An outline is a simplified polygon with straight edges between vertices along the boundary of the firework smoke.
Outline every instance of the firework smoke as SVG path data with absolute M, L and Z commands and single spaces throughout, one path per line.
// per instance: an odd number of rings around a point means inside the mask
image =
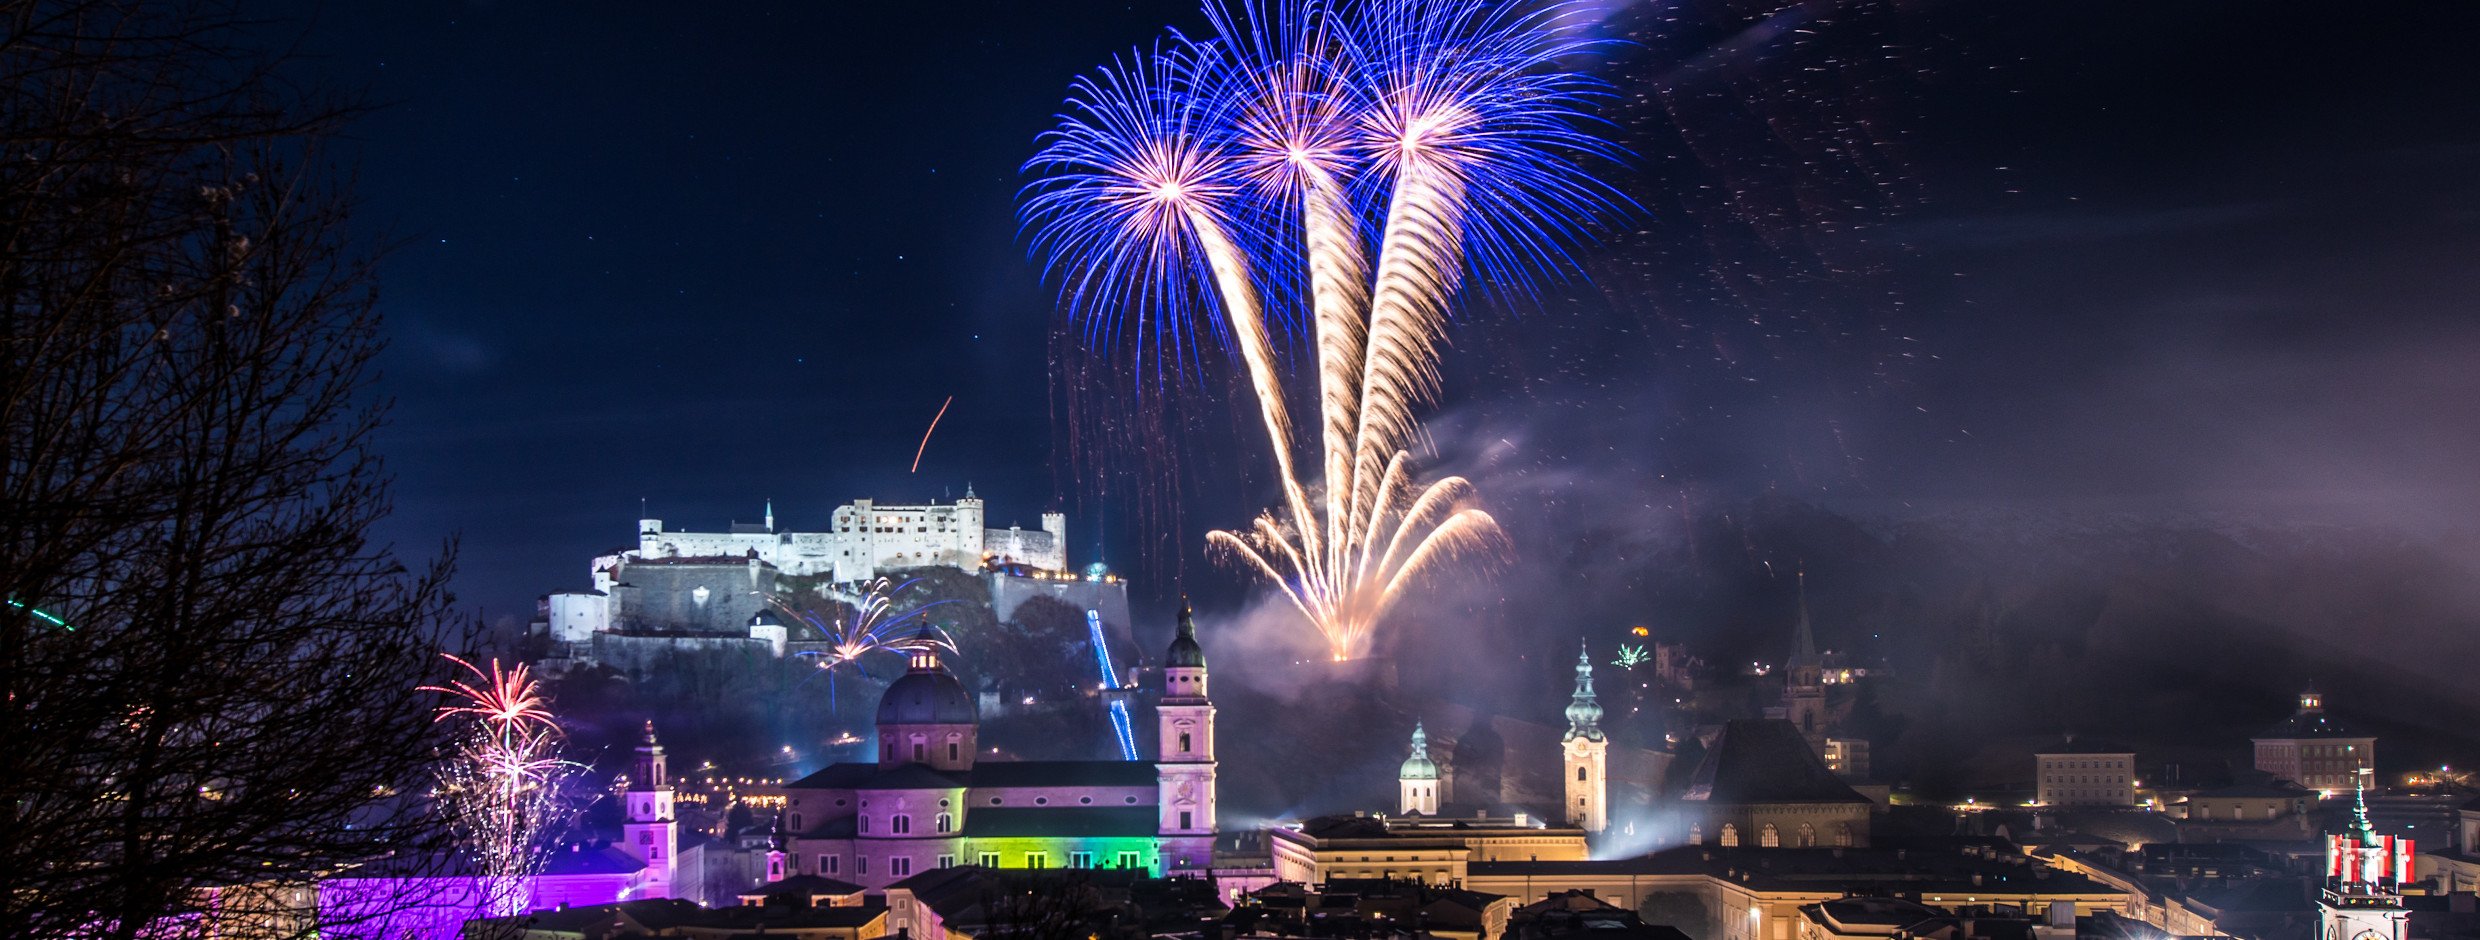
M 1595 45 L 1572 36 L 1581 8 L 1561 2 L 1530 8 L 1465 0 L 1381 0 L 1351 8 L 1278 0 L 1270 5 L 1208 8 L 1217 35 L 1197 42 L 1178 37 L 1075 83 L 1067 112 L 1028 168 L 1041 172 L 1024 214 L 1092 339 L 1134 323 L 1140 348 L 1179 362 L 1196 356 L 1192 316 L 1235 346 L 1252 384 L 1284 499 L 1245 530 L 1209 532 L 1208 541 L 1271 579 L 1341 661 L 1369 654 L 1376 626 L 1407 585 L 1449 558 L 1498 553 L 1505 537 L 1461 477 L 1418 483 L 1406 450 L 1419 430 L 1416 412 L 1438 389 L 1437 357 L 1452 299 L 1467 279 L 1522 292 L 1532 277 L 1567 264 L 1561 244 L 1581 226 L 1619 211 L 1624 200 L 1583 170 L 1580 159 L 1615 156 L 1583 115 L 1601 86 L 1558 65 Z M 1304 303 L 1317 360 L 1317 486 L 1303 483 L 1267 315 Z

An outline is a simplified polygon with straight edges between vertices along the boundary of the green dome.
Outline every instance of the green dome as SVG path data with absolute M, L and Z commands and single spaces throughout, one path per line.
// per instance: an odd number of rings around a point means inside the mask
M 1165 664 L 1167 668 L 1189 668 L 1204 669 L 1207 665 L 1202 648 L 1197 641 L 1191 610 L 1184 604 L 1179 616 L 1177 634 L 1167 650 Z
M 1439 769 L 1428 755 L 1425 731 L 1422 725 L 1417 721 L 1411 740 L 1410 755 L 1401 766 L 1399 778 L 1403 780 L 1435 780 L 1439 778 Z

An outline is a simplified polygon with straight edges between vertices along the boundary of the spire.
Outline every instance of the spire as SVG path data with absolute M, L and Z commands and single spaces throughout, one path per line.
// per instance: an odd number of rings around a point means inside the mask
M 1797 574 L 1798 592 L 1798 614 L 1795 630 L 1793 655 L 1788 665 L 1793 667 L 1821 665 L 1813 634 L 1809 609 L 1805 591 L 1805 575 L 1804 568 Z
M 766 501 L 764 513 L 764 523 L 767 530 L 771 533 L 775 531 L 775 525 L 774 514 L 772 509 L 771 498 Z
M 1410 750 L 1410 757 L 1426 760 L 1429 758 L 1424 725 L 1416 719 L 1416 725 L 1411 737 Z
M 1417 719 L 1412 735 L 1408 756 L 1401 766 L 1398 779 L 1406 781 L 1439 779 L 1438 767 L 1429 755 L 1425 729 Z
M 644 722 L 643 734 L 641 744 L 646 747 L 654 747 L 659 745 L 654 725 L 650 718 Z
M 1192 609 L 1185 595 L 1183 595 L 1176 634 L 1166 654 L 1165 667 L 1206 668 L 1206 661 L 1197 638 Z
M 1587 646 L 1580 639 L 1580 655 L 1576 670 L 1576 683 L 1574 695 L 1565 713 L 1571 724 L 1563 740 L 1603 741 L 1606 737 L 1597 724 L 1603 714 L 1592 685 L 1592 664 Z
M 2358 845 L 2372 848 L 2382 846 L 2385 842 L 2374 830 L 2368 814 L 2368 810 L 2365 799 L 2366 773 L 2355 774 L 2355 798 L 2354 817 L 2350 829 Z

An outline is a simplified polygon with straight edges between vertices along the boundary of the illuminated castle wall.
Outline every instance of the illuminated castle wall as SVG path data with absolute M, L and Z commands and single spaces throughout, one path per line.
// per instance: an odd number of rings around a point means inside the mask
M 997 868 L 1142 868 L 1158 876 L 1207 871 L 1217 825 L 1213 706 L 1207 692 L 1205 661 L 1186 610 L 1166 659 L 1164 696 L 1158 711 L 1158 761 L 979 761 L 978 714 L 974 699 L 932 651 L 913 654 L 909 670 L 883 694 L 877 714 L 876 762 L 832 765 L 787 787 L 783 844 L 768 867 L 772 878 L 815 873 L 876 889 L 933 869 L 969 864 Z
M 770 504 L 763 524 L 737 524 L 724 532 L 665 531 L 662 519 L 641 519 L 638 546 L 631 554 L 638 558 L 697 557 L 758 557 L 790 576 L 830 576 L 839 583 L 866 580 L 888 570 L 943 565 L 976 572 L 996 563 L 1055 570 L 1067 568 L 1064 514 L 1043 513 L 1039 530 L 985 528 L 985 503 L 970 491 L 954 503 L 880 504 L 866 498 L 837 507 L 827 532 L 777 531 Z

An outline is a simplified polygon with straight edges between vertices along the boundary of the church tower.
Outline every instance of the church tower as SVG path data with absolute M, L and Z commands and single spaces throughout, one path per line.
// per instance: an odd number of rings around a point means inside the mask
M 2402 900 L 2401 884 L 2413 874 L 2414 840 L 2376 834 L 2369 821 L 2364 796 L 2365 783 L 2363 775 L 2352 825 L 2344 834 L 2327 835 L 2323 885 L 2319 901 L 2320 923 L 2318 940 L 2405 940 L 2408 915 Z
M 1196 637 L 1192 613 L 1184 601 L 1175 638 L 1166 652 L 1163 697 L 1157 709 L 1160 736 L 1157 769 L 1161 873 L 1167 876 L 1184 870 L 1199 871 L 1210 865 L 1211 848 L 1216 826 L 1216 762 L 1214 754 L 1214 708 L 1208 696 L 1206 659 Z
M 1439 769 L 1430 757 L 1424 728 L 1418 720 L 1412 734 L 1408 758 L 1402 763 L 1399 775 L 1399 814 L 1410 815 L 1416 813 L 1427 816 L 1436 816 L 1439 811 Z
M 1791 721 L 1816 752 L 1824 754 L 1828 727 L 1822 660 L 1814 639 L 1805 591 L 1805 571 L 1799 574 L 1798 614 L 1793 641 L 1793 650 L 1785 672 L 1784 698 L 1784 717 Z
M 668 777 L 664 751 L 657 739 L 652 721 L 646 723 L 625 798 L 626 816 L 623 849 L 646 864 L 645 884 L 631 899 L 671 898 L 677 841 L 677 824 L 673 807 L 674 790 Z
M 1597 724 L 1603 713 L 1592 686 L 1592 668 L 1588 650 L 1580 645 L 1574 696 L 1565 712 L 1571 724 L 1563 739 L 1566 817 L 1569 823 L 1590 833 L 1600 833 L 1608 827 L 1607 789 L 1607 737 Z

